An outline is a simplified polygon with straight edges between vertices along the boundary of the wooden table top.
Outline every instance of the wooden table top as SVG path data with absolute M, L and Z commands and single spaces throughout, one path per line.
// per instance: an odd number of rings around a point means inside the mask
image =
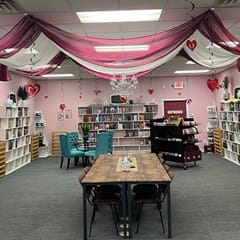
M 158 159 L 157 155 L 154 153 L 147 153 L 145 154 L 132 154 L 132 158 L 136 158 L 137 166 L 137 171 L 121 172 L 117 171 L 117 165 L 120 158 L 123 158 L 127 155 L 121 154 L 103 154 L 99 156 L 81 183 L 91 184 L 89 183 L 117 183 L 130 182 L 134 183 L 141 182 L 156 182 L 160 183 L 160 182 L 164 183 L 171 182 L 171 180 L 163 165 Z

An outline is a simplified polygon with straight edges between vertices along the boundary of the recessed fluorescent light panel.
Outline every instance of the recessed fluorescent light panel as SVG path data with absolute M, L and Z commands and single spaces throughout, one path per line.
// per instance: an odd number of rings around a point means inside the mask
M 162 11 L 162 9 L 150 9 L 146 10 L 132 10 L 112 11 L 100 11 L 78 12 L 76 13 L 78 17 L 82 23 L 97 23 L 118 22 L 129 22 L 150 21 L 159 21 L 160 16 Z
M 75 75 L 71 74 L 46 74 L 42 76 L 45 77 L 54 78 L 61 77 L 72 77 Z
M 189 64 L 193 65 L 191 64 L 197 64 L 194 62 L 189 60 L 189 61 L 186 62 L 187 66 Z
M 95 46 L 96 53 L 97 52 L 121 52 L 126 51 L 124 52 L 131 51 L 145 51 L 149 50 L 149 45 L 116 45 L 114 46 Z
M 193 73 L 205 73 L 210 71 L 208 70 L 179 70 L 175 71 L 176 74 L 180 74 Z

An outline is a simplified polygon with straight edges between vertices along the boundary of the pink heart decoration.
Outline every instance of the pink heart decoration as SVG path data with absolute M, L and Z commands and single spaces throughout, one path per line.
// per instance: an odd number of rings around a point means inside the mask
M 59 107 L 61 110 L 62 112 L 64 110 L 66 106 L 64 105 L 66 104 L 60 104 Z
M 207 85 L 209 89 L 213 92 L 218 88 L 218 86 L 219 82 L 217 78 L 213 78 L 215 79 L 208 79 L 207 81 Z
M 196 47 L 197 45 L 197 41 L 195 40 L 187 40 L 186 45 L 187 43 L 188 48 L 193 51 Z
M 151 96 L 154 92 L 154 89 L 150 88 L 152 89 L 148 89 L 148 92 Z
M 127 96 L 120 96 L 120 100 L 122 103 L 126 103 L 127 99 Z
M 30 96 L 34 96 L 38 93 L 40 92 L 40 86 L 39 84 L 35 84 L 33 85 L 29 83 L 30 84 L 26 84 L 25 86 L 25 90 Z

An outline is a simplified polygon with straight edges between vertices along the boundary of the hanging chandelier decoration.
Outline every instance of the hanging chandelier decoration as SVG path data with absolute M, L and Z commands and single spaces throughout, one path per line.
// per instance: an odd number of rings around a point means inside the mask
M 112 80 L 111 78 L 110 84 L 113 90 L 115 90 L 116 94 L 118 94 L 122 96 L 128 96 L 132 94 L 134 89 L 136 89 L 136 85 L 138 84 L 137 78 L 134 74 L 130 76 L 128 76 L 124 73 L 120 74 L 122 75 L 116 75 L 118 76 L 113 75 Z

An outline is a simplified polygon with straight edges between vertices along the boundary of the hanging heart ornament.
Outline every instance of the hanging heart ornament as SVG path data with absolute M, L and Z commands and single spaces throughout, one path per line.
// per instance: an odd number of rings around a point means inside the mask
M 34 96 L 38 93 L 40 92 L 40 85 L 38 84 L 33 84 L 33 85 L 29 83 L 30 84 L 27 84 L 24 86 L 25 90 L 29 95 L 33 97 Z
M 65 104 L 60 104 L 59 107 L 61 110 L 62 112 L 65 108 Z
M 207 81 L 207 85 L 209 89 L 213 92 L 218 88 L 219 82 L 217 78 L 213 78 L 215 79 L 208 79 Z
M 195 40 L 187 40 L 186 44 L 191 51 L 192 51 L 196 48 L 197 44 L 197 41 Z
M 149 90 L 148 88 L 148 92 L 151 96 L 154 92 L 154 89 L 150 88 Z

